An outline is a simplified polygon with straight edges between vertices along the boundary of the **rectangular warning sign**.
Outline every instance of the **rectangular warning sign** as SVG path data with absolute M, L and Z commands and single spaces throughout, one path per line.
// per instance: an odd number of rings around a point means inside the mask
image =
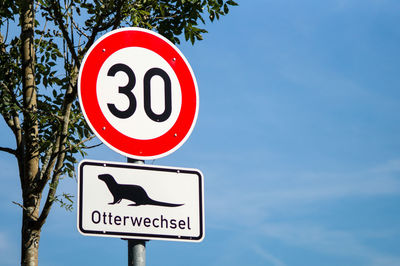
M 85 235 L 89 235 L 138 239 L 152 239 L 182 241 L 201 241 L 204 236 L 203 180 L 203 176 L 199 170 L 186 168 L 178 168 L 148 165 L 84 160 L 79 164 L 78 175 L 78 230 Z

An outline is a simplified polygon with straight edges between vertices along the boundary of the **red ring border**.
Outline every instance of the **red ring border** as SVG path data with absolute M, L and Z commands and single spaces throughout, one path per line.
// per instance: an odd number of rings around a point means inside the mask
M 113 31 L 105 35 L 92 46 L 82 63 L 78 85 L 79 94 L 81 107 L 90 127 L 101 140 L 111 148 L 124 155 L 129 155 L 135 158 L 144 159 L 156 159 L 167 155 L 174 151 L 181 146 L 190 134 L 193 128 L 197 118 L 198 106 L 198 97 L 196 81 L 190 67 L 179 51 L 175 46 L 153 32 L 141 29 L 129 28 L 126 29 Z M 98 74 L 106 59 L 115 52 L 126 47 L 140 47 L 148 49 L 156 53 L 169 63 L 176 75 L 180 84 L 182 97 L 182 103 L 180 113 L 174 125 L 163 135 L 153 139 L 143 140 L 132 138 L 115 129 L 107 120 L 104 115 L 97 100 L 96 86 Z

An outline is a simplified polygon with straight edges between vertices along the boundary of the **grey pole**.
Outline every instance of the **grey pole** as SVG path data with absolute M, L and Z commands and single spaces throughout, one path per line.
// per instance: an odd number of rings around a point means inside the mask
M 129 239 L 128 242 L 128 266 L 145 266 L 146 262 L 145 240 L 141 240 Z
M 145 248 L 146 244 L 146 240 L 128 239 L 128 266 L 145 266 L 146 264 L 146 252 Z M 127 158 L 127 162 L 137 164 L 144 164 L 144 160 L 138 160 L 130 158 Z

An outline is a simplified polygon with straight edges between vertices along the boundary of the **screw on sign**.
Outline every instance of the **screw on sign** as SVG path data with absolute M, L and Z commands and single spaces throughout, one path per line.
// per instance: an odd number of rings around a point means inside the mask
M 113 150 L 126 156 L 144 160 L 160 158 L 174 152 L 186 141 L 193 129 L 197 119 L 199 101 L 196 79 L 190 66 L 183 54 L 168 40 L 155 32 L 139 28 L 131 27 L 112 31 L 104 35 L 94 43 L 85 56 L 79 73 L 78 88 L 79 99 L 83 113 L 90 127 L 99 138 Z

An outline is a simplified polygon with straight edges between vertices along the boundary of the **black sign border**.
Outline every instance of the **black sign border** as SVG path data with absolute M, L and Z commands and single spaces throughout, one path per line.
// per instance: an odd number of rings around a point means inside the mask
M 84 160 L 79 164 L 78 175 L 78 229 L 83 235 L 87 235 L 111 237 L 118 237 L 130 239 L 160 240 L 187 241 L 201 241 L 204 237 L 204 225 L 203 192 L 203 177 L 201 172 L 195 169 L 179 168 L 175 167 L 153 166 L 137 164 L 132 164 L 113 162 L 94 161 Z M 174 172 L 193 174 L 198 175 L 199 193 L 199 209 L 200 231 L 198 236 L 187 236 L 169 235 L 134 233 L 107 231 L 87 230 L 83 229 L 82 225 L 83 187 L 82 189 L 83 173 L 83 168 L 88 165 L 94 166 L 135 169 L 141 169 L 153 171 Z

